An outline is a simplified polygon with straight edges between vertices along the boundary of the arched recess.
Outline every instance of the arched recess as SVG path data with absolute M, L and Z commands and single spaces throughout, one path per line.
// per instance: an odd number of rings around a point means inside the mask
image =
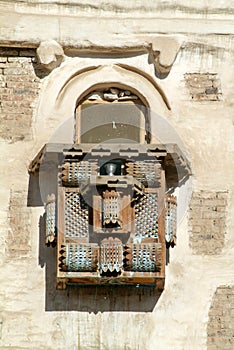
M 92 90 L 89 89 L 78 99 L 75 114 L 75 132 L 74 143 L 90 143 L 113 142 L 124 143 L 128 142 L 149 143 L 151 137 L 150 112 L 148 104 L 139 92 L 125 84 L 114 83 L 103 83 L 92 86 Z
M 79 70 L 73 62 L 68 61 L 58 69 L 54 70 L 42 88 L 40 99 L 35 122 L 35 139 L 40 134 L 40 142 L 48 143 L 55 131 L 63 124 L 70 119 L 68 126 L 72 127 L 75 109 L 79 100 L 83 98 L 88 92 L 93 90 L 95 86 L 108 85 L 123 86 L 138 94 L 150 111 L 149 122 L 151 125 L 151 130 L 154 135 L 158 134 L 157 125 L 152 120 L 152 113 L 168 119 L 170 112 L 170 108 L 166 96 L 149 75 L 135 68 L 131 70 L 126 67 L 121 67 L 117 65 L 91 65 L 81 66 Z M 150 142 L 156 142 L 153 138 Z

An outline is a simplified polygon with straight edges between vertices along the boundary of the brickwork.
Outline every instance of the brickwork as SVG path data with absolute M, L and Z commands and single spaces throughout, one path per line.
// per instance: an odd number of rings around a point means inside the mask
M 189 219 L 190 227 L 190 245 L 192 249 L 194 254 L 205 254 L 210 255 L 217 254 L 221 253 L 224 243 L 225 231 L 226 227 L 225 222 L 226 215 L 227 197 L 227 192 L 217 192 L 201 191 L 199 192 L 194 192 L 190 204 L 190 221 Z
M 207 350 L 234 350 L 234 286 L 219 286 L 214 295 L 211 307 L 210 307 L 208 324 L 207 331 L 208 338 L 207 339 Z
M 36 75 L 34 67 L 36 65 L 35 50 L 25 50 L 0 48 L 0 116 L 1 120 L 0 131 L 0 138 L 14 142 L 21 140 L 27 140 L 31 138 L 31 126 L 34 106 L 38 95 L 40 79 Z
M 189 91 L 192 100 L 195 101 L 218 101 L 220 100 L 222 95 L 221 90 L 221 85 L 220 80 L 217 75 L 216 73 L 188 73 L 184 75 L 186 85 Z
M 16 191 L 11 193 L 9 208 L 9 227 L 7 243 L 7 255 L 10 259 L 14 258 L 26 257 L 31 249 L 31 210 L 27 206 L 27 193 L 23 191 Z

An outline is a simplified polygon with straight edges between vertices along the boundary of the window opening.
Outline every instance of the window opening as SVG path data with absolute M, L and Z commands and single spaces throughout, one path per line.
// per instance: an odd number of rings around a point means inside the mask
M 111 89 L 98 90 L 91 93 L 82 100 L 78 105 L 76 111 L 76 134 L 75 141 L 78 143 L 99 143 L 111 140 L 112 143 L 127 142 L 132 142 L 143 143 L 147 142 L 148 136 L 146 121 L 147 115 L 147 109 L 139 97 L 128 90 L 123 90 L 115 88 L 109 88 Z
M 146 127 L 149 123 L 145 107 L 138 96 L 127 90 L 110 88 L 103 90 L 96 90 L 85 97 L 76 109 L 76 134 L 74 146 L 64 144 L 62 150 L 58 145 L 46 146 L 46 153 L 50 159 L 56 158 L 58 174 L 57 194 L 49 194 L 45 205 L 46 217 L 46 245 L 57 246 L 57 288 L 66 288 L 67 283 L 84 284 L 116 284 L 153 285 L 158 290 L 163 290 L 165 277 L 166 249 L 176 244 L 176 196 L 166 194 L 167 185 L 173 183 L 170 174 L 176 174 L 176 181 L 189 175 L 190 170 L 183 155 L 176 145 L 152 144 L 145 142 L 150 139 Z M 41 151 L 31 165 L 32 171 L 36 171 L 42 162 L 43 156 Z M 129 128 L 127 124 L 129 120 L 133 121 Z M 117 129 L 124 124 L 121 133 Z M 107 125 L 102 127 L 105 120 Z

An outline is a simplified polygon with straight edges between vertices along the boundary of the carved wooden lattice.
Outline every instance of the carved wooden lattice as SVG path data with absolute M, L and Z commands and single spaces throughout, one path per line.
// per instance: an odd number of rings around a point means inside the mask
M 88 179 L 91 175 L 97 174 L 98 162 L 95 160 L 91 160 L 89 161 L 71 162 L 67 162 L 62 165 L 61 177 L 63 186 L 78 186 L 80 181 L 81 182 Z
M 117 224 L 121 227 L 120 210 L 120 194 L 113 190 L 111 191 L 105 191 L 103 194 L 103 223 L 104 225 L 113 224 Z
M 126 171 L 128 175 L 132 176 L 142 183 L 145 184 L 151 184 L 157 181 L 160 181 L 160 170 L 159 172 L 160 167 L 160 163 L 155 164 L 155 160 L 144 160 L 146 161 L 128 162 L 126 164 Z
M 165 235 L 166 241 L 167 243 L 172 245 L 173 246 L 176 242 L 177 219 L 177 206 L 176 197 L 172 195 L 167 195 L 166 197 L 166 201 L 165 220 Z
M 47 196 L 45 208 L 46 214 L 46 244 L 49 244 L 55 240 L 56 230 L 56 206 L 55 201 L 56 199 L 54 194 L 52 194 Z
M 138 199 L 135 204 L 135 236 L 140 238 L 144 238 L 148 237 L 157 238 L 158 236 L 158 201 L 157 194 L 155 193 L 148 193 Z
M 110 238 L 102 240 L 100 248 L 100 270 L 103 272 L 107 272 L 108 270 L 111 272 L 115 271 L 118 272 L 120 271 L 123 265 L 123 248 L 122 243 L 118 238 L 114 238 L 110 237 Z
M 65 237 L 88 237 L 89 230 L 88 215 L 88 207 L 82 197 L 78 192 L 74 192 L 66 191 L 65 194 Z
M 61 263 L 60 264 L 61 270 L 74 272 L 79 271 L 97 271 L 98 252 L 98 248 L 97 244 L 84 244 L 68 243 L 62 246 L 60 252 L 60 259 Z
M 161 261 L 161 244 L 153 243 L 142 243 L 140 244 L 131 244 L 124 247 L 124 254 L 125 258 L 124 261 L 124 269 L 130 271 L 151 272 L 160 271 Z

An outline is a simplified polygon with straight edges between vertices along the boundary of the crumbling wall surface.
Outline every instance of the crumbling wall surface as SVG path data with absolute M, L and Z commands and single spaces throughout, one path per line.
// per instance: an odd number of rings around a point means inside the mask
M 124 46 L 129 45 L 136 47 L 143 43 L 147 43 L 149 38 L 163 33 L 172 34 L 187 34 L 187 32 L 201 34 L 207 34 L 219 33 L 223 35 L 233 34 L 233 0 L 220 0 L 208 5 L 202 0 L 195 0 L 157 1 L 151 0 L 143 1 L 125 0 L 100 1 L 86 1 L 81 0 L 57 1 L 23 0 L 15 1 L 3 0 L 0 4 L 0 19 L 1 27 L 0 40 L 6 44 L 13 43 L 25 43 L 29 42 L 34 45 L 38 45 L 42 41 L 52 38 L 71 48 L 95 49 L 103 46 L 104 41 L 107 48 L 117 47 L 120 43 Z M 98 19 L 98 31 L 102 34 L 98 36 L 96 29 Z
M 0 48 L 0 114 L 1 119 L 0 132 L 0 137 L 6 140 L 14 142 L 21 140 L 29 140 L 32 136 L 32 121 L 36 99 L 38 95 L 39 82 L 39 78 L 36 76 L 34 68 L 36 62 L 35 55 L 35 50 L 24 50 L 5 48 Z
M 216 290 L 213 297 L 209 312 L 209 317 L 207 331 L 208 337 L 207 350 L 217 350 L 221 349 L 226 350 L 232 349 L 234 346 L 233 317 L 234 311 L 234 285 L 227 286 L 219 286 Z
M 133 6 L 133 2 L 120 2 L 119 8 L 106 4 L 105 10 L 108 20 L 103 17 L 97 24 L 96 8 L 88 2 L 79 2 L 85 6 L 75 7 L 71 0 L 64 3 L 64 17 L 55 18 L 62 3 L 54 0 L 49 8 L 45 2 L 27 2 L 29 12 L 25 18 L 25 2 L 3 1 L 4 9 L 3 14 L 13 13 L 12 18 L 4 19 L 2 33 L 10 46 L 1 37 L 0 60 L 0 148 L 0 182 L 0 349 L 5 350 L 60 350 L 65 349 L 94 350 L 204 350 L 233 349 L 234 316 L 233 311 L 234 206 L 233 167 L 233 78 L 231 73 L 234 61 L 233 35 L 223 35 L 229 31 L 232 12 L 227 8 L 229 2 L 220 1 L 216 10 L 204 8 L 202 1 L 191 2 L 183 0 L 177 7 L 167 6 L 156 13 L 147 21 L 144 16 L 148 5 L 154 2 L 145 2 L 142 10 L 131 11 L 132 18 L 137 17 L 135 22 L 126 20 L 127 13 L 120 9 Z M 124 65 L 133 67 L 131 73 L 124 73 L 128 83 L 136 84 L 133 72 L 142 71 L 142 78 L 150 77 L 144 85 L 144 90 L 149 85 L 149 95 L 155 91 L 155 85 L 164 94 L 151 97 L 153 102 L 160 98 L 152 115 L 152 124 L 156 133 L 159 120 L 161 130 L 168 127 L 164 132 L 165 140 L 183 144 L 191 164 L 192 173 L 189 180 L 178 188 L 178 239 L 176 247 L 170 251 L 170 261 L 166 268 L 166 282 L 164 291 L 159 297 L 149 288 L 112 287 L 108 289 L 69 286 L 65 291 L 56 290 L 55 249 L 45 247 L 43 232 L 44 198 L 40 198 L 40 180 L 29 175 L 28 166 L 41 147 L 51 139 L 55 142 L 66 142 L 65 131 L 71 136 L 72 132 L 64 129 L 72 127 L 76 98 L 83 86 L 75 81 L 81 72 L 83 82 L 91 80 L 92 69 L 97 68 L 103 82 L 112 80 L 111 72 L 121 74 Z M 166 29 L 173 22 L 169 32 L 175 36 L 179 46 L 178 52 L 167 76 L 156 76 L 154 61 L 157 52 L 149 46 L 150 40 L 156 44 L 159 32 L 161 47 L 168 37 Z M 39 64 L 36 54 L 36 49 L 41 39 L 45 40 L 57 38 L 63 50 L 49 69 Z M 93 17 L 89 22 L 85 16 L 80 23 L 77 19 L 78 13 Z M 170 50 L 170 45 L 164 44 L 165 53 Z M 66 95 L 64 89 L 66 82 L 70 89 Z M 112 70 L 112 66 L 119 63 L 123 66 Z M 83 72 L 83 67 L 90 67 L 88 74 Z M 186 26 L 186 16 L 193 20 Z M 47 29 L 49 11 L 52 18 Z M 223 21 L 213 21 L 218 15 Z M 160 22 L 154 20 L 160 13 Z M 222 26 L 221 35 L 212 33 L 219 31 Z M 196 7 L 202 6 L 200 13 Z
M 221 253 L 224 246 L 225 240 L 226 226 L 227 204 L 227 192 L 213 192 L 201 191 L 199 192 L 194 192 L 190 204 L 190 220 L 191 228 L 190 241 L 190 245 L 192 249 L 195 254 L 205 254 L 212 255 Z

